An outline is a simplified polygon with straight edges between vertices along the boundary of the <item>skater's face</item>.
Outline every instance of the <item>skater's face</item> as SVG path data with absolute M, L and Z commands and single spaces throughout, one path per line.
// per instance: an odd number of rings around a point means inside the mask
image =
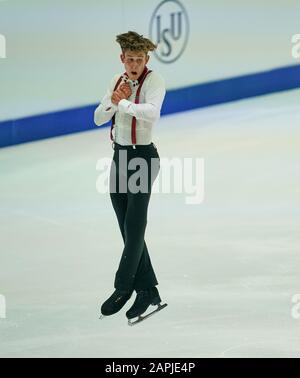
M 130 80 L 137 80 L 138 78 L 142 73 L 146 65 L 149 60 L 149 56 L 143 51 L 138 51 L 126 50 L 125 52 L 120 55 L 121 60 L 124 65 L 126 71 Z

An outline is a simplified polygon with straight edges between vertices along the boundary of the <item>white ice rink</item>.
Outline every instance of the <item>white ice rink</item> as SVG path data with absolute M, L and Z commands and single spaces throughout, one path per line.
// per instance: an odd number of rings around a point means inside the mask
M 300 89 L 162 117 L 155 127 L 153 140 L 161 157 L 204 157 L 205 198 L 201 204 L 187 206 L 184 194 L 153 193 L 149 207 L 146 240 L 159 283 L 161 298 L 169 304 L 163 311 L 134 327 L 128 327 L 125 313 L 134 300 L 135 294 L 118 314 L 99 321 L 101 303 L 112 293 L 114 276 L 122 250 L 122 239 L 108 194 L 99 194 L 95 188 L 99 173 L 95 167 L 100 157 L 113 157 L 107 128 L 0 149 L 1 184 L 0 189 L 1 252 L 0 271 L 0 292 L 6 299 L 6 319 L 0 319 L 0 357 L 300 357 L 300 311 L 292 300 L 300 291 L 300 192 L 299 188 L 300 146 Z

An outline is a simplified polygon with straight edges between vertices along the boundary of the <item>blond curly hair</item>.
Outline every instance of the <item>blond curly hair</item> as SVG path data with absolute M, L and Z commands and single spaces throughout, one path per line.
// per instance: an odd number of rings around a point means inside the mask
M 126 33 L 120 34 L 116 36 L 116 42 L 118 42 L 119 43 L 123 53 L 127 50 L 138 51 L 142 51 L 146 53 L 146 55 L 149 51 L 153 51 L 158 47 L 149 39 L 144 37 L 133 31 L 129 31 Z

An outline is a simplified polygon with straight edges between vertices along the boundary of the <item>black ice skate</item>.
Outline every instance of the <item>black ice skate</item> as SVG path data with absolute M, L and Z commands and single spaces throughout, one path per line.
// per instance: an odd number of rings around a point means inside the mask
M 153 286 L 153 288 L 142 290 L 137 291 L 137 295 L 134 303 L 130 309 L 125 313 L 128 319 L 128 325 L 132 326 L 144 320 L 162 309 L 168 305 L 166 304 L 161 305 L 161 299 L 158 292 L 157 288 Z M 143 316 L 140 316 L 147 310 L 150 305 L 157 305 L 158 307 L 153 311 Z M 132 321 L 131 319 L 135 318 L 138 317 L 137 321 Z
M 125 304 L 130 298 L 132 294 L 132 290 L 130 291 L 121 291 L 116 289 L 112 295 L 102 304 L 101 309 L 101 314 L 100 319 L 104 318 L 106 316 L 112 315 L 118 312 Z

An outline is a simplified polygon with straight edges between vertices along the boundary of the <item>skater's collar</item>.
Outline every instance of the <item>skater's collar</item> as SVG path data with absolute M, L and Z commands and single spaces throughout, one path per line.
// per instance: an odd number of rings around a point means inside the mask
M 132 83 L 135 84 L 139 84 L 147 73 L 148 71 L 148 69 L 146 65 L 143 71 L 139 77 L 135 80 L 131 80 Z M 128 75 L 126 71 L 124 74 L 127 78 L 128 79 Z

